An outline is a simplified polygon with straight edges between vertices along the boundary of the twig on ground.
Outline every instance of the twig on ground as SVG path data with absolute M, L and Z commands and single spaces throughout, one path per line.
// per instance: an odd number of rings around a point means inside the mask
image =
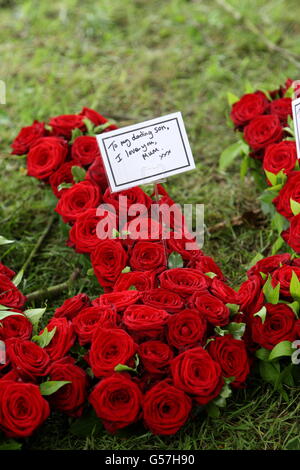
M 78 277 L 80 272 L 80 268 L 76 268 L 68 280 L 59 284 L 41 289 L 38 290 L 31 293 L 26 296 L 28 302 L 43 299 L 46 297 L 53 297 L 59 294 L 67 289 Z
M 279 46 L 266 37 L 260 29 L 252 22 L 247 18 L 246 18 L 239 12 L 234 8 L 225 0 L 215 0 L 217 4 L 233 17 L 237 21 L 241 22 L 248 30 L 258 36 L 263 41 L 267 48 L 271 51 L 275 51 L 281 54 L 286 57 L 286 59 L 293 63 L 295 65 L 299 65 L 300 56 L 299 55 Z
M 227 228 L 231 226 L 239 226 L 245 224 L 245 223 L 256 226 L 261 226 L 264 221 L 264 217 L 260 209 L 255 209 L 253 210 L 244 212 L 244 213 L 235 217 L 231 219 L 220 222 L 208 228 L 208 233 L 211 234 Z
M 56 213 L 54 213 L 49 220 L 47 225 L 37 241 L 33 249 L 21 268 L 21 269 L 24 273 L 28 267 L 40 248 L 42 244 L 49 232 L 51 228 L 56 217 Z

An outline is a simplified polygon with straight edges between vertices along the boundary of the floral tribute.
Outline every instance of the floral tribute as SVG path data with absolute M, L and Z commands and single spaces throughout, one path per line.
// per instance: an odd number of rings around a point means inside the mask
M 190 238 L 176 238 L 176 217 L 173 221 L 171 236 L 162 244 L 163 224 L 157 222 L 156 236 L 149 235 L 149 224 L 141 222 L 139 239 L 123 238 L 121 232 L 112 228 L 110 234 L 114 237 L 99 238 L 97 232 L 98 217 L 97 208 L 101 201 L 116 207 L 117 217 L 120 209 L 119 198 L 126 195 L 129 204 L 140 203 L 149 208 L 155 199 L 139 187 L 112 194 L 109 190 L 101 157 L 94 135 L 111 129 L 115 126 L 95 111 L 84 107 L 80 114 L 54 117 L 47 124 L 36 122 L 20 131 L 12 145 L 14 154 L 27 154 L 28 174 L 48 183 L 58 199 L 56 210 L 70 227 L 68 244 L 80 253 L 86 253 L 90 258 L 93 270 L 105 292 L 96 299 L 89 299 L 84 293 L 68 299 L 55 312 L 43 328 L 39 327 L 40 316 L 36 317 L 29 311 L 17 312 L 31 329 L 30 322 L 34 316 L 34 333 L 30 330 L 24 338 L 0 337 L 5 344 L 7 359 L 1 370 L 0 413 L 0 427 L 6 436 L 22 437 L 30 435 L 48 415 L 51 407 L 78 419 L 92 410 L 108 432 L 115 432 L 139 421 L 154 434 L 167 435 L 174 434 L 202 408 L 212 416 L 217 416 L 234 388 L 244 387 L 250 368 L 250 361 L 243 336 L 245 328 L 244 317 L 239 311 L 237 293 L 226 284 L 223 274 L 214 261 L 195 246 L 190 251 L 185 248 Z M 17 403 L 11 407 L 7 405 L 11 390 L 26 386 L 34 387 L 45 412 L 39 414 L 39 420 L 34 420 L 34 412 L 28 405 Z M 12 306 L 3 303 L 6 315 L 0 323 L 18 321 Z M 173 201 L 163 187 L 159 186 L 160 204 L 171 205 Z M 148 222 L 149 214 L 145 212 L 143 220 Z M 127 224 L 123 233 L 131 232 Z M 135 218 L 130 216 L 129 223 L 135 222 Z
M 244 155 L 241 167 L 241 176 L 244 177 L 249 168 L 263 194 L 260 197 L 263 212 L 272 215 L 272 228 L 279 235 L 272 248 L 273 256 L 265 258 L 259 254 L 255 257 L 254 264 L 247 272 L 248 280 L 243 283 L 238 292 L 239 304 L 247 326 L 244 338 L 247 342 L 248 350 L 253 352 L 259 360 L 259 370 L 263 379 L 272 384 L 286 397 L 283 385 L 292 386 L 300 382 L 299 366 L 300 360 L 300 322 L 299 318 L 300 284 L 300 196 L 300 170 L 294 137 L 291 101 L 293 93 L 292 80 L 288 79 L 284 85 L 273 91 L 259 90 L 247 93 L 240 99 L 231 94 L 228 95 L 231 106 L 230 116 L 236 131 L 240 133 L 240 139 L 223 152 L 220 159 L 220 169 L 224 170 L 237 156 Z M 289 245 L 290 253 L 276 254 L 285 242 Z
M 222 152 L 220 163 L 220 168 L 225 169 L 235 157 L 244 155 L 241 167 L 241 174 L 243 178 L 249 168 L 259 187 L 263 191 L 260 197 L 263 211 L 272 215 L 272 229 L 278 233 L 278 238 L 273 246 L 273 255 L 286 243 L 297 253 L 300 253 L 300 169 L 297 155 L 291 106 L 294 89 L 292 85 L 293 81 L 289 79 L 275 91 L 259 90 L 246 94 L 240 99 L 230 93 L 228 96 L 231 107 L 230 117 L 236 131 L 240 133 L 240 139 Z M 295 91 L 299 92 L 299 85 Z

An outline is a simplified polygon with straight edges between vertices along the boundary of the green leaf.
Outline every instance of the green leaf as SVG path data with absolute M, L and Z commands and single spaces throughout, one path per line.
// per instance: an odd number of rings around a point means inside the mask
M 4 311 L 0 311 L 0 321 L 5 319 L 7 317 L 14 315 L 19 315 L 24 316 L 23 313 L 20 313 L 7 310 L 2 310 Z
M 180 268 L 184 265 L 182 256 L 178 253 L 174 251 L 169 255 L 168 262 L 168 267 L 169 269 L 176 268 Z
M 251 260 L 247 266 L 247 269 L 249 269 L 257 264 L 257 262 L 263 259 L 264 257 L 261 253 L 257 253 Z
M 277 178 L 276 174 L 273 173 L 268 171 L 266 169 L 264 170 L 268 180 L 269 180 L 272 186 L 275 186 L 277 183 Z
M 239 312 L 239 310 L 240 306 L 235 304 L 227 303 L 226 305 L 229 309 L 232 314 L 235 315 Z
M 214 404 L 218 406 L 219 407 L 225 407 L 227 398 L 231 396 L 232 392 L 232 390 L 229 384 L 227 383 L 226 382 L 222 389 L 219 396 L 214 400 L 213 399 Z
M 227 92 L 227 99 L 229 106 L 232 106 L 234 103 L 239 101 L 239 98 L 237 96 L 230 92 Z
M 284 241 L 282 237 L 280 235 L 273 244 L 272 247 L 271 254 L 274 255 L 278 252 L 284 243 Z
M 256 351 L 255 356 L 259 359 L 263 361 L 267 361 L 269 360 L 270 350 L 269 350 L 265 348 L 261 348 Z
M 21 269 L 12 280 L 13 284 L 17 287 L 21 282 L 24 274 L 24 270 L 22 269 Z
M 240 177 L 243 183 L 248 170 L 250 166 L 250 157 L 247 155 L 245 155 L 241 163 L 240 170 Z
M 272 279 L 270 275 L 268 275 L 268 278 L 264 285 L 262 291 L 263 289 L 264 296 L 267 303 L 276 304 L 277 304 L 279 300 L 280 290 L 280 283 L 278 283 L 274 288 L 272 285 Z
M 277 211 L 276 213 L 272 218 L 271 224 L 272 228 L 278 232 L 279 235 L 285 228 L 287 228 L 288 223 L 286 219 L 280 214 Z
M 213 272 L 206 272 L 205 275 L 212 279 L 217 276 L 217 274 Z
M 265 381 L 274 385 L 275 385 L 280 375 L 280 366 L 278 362 L 274 362 L 260 361 L 259 364 L 259 368 L 261 376 Z
M 253 315 L 255 318 L 255 316 L 259 316 L 261 319 L 262 323 L 264 323 L 266 318 L 267 311 L 265 306 L 263 306 L 258 312 Z
M 10 440 L 2 441 L 0 444 L 0 450 L 21 450 L 22 446 L 22 443 L 16 441 L 12 439 L 8 439 Z
M 229 334 L 231 334 L 235 339 L 240 340 L 243 336 L 245 332 L 246 324 L 244 323 L 240 323 L 233 322 L 229 323 L 227 330 Z
M 121 272 L 122 273 L 129 273 L 131 270 L 130 266 L 126 266 Z
M 42 308 L 38 308 L 25 310 L 24 313 L 28 319 L 29 319 L 33 326 L 35 331 L 37 330 L 40 320 L 44 314 L 46 310 L 46 307 Z
M 213 401 L 209 403 L 205 406 L 205 408 L 209 417 L 214 418 L 218 418 L 220 415 L 220 409 Z
M 94 130 L 93 130 L 95 134 L 102 133 L 102 132 L 113 124 L 113 123 L 109 121 L 105 123 L 94 128 Z
M 56 392 L 62 387 L 67 384 L 71 383 L 71 381 L 47 381 L 40 384 L 40 389 L 41 395 L 47 396 L 50 395 L 54 394 Z
M 5 245 L 15 243 L 15 240 L 10 240 L 5 238 L 4 236 L 0 235 L 0 246 L 3 245 Z
M 82 131 L 78 128 L 76 128 L 72 130 L 71 140 L 70 143 L 73 144 L 76 138 L 83 135 Z
M 49 345 L 54 336 L 56 331 L 56 327 L 55 327 L 49 332 L 47 328 L 46 326 L 42 334 L 33 336 L 32 339 L 32 341 L 36 342 L 40 347 L 44 348 Z
M 128 290 L 134 291 L 132 290 L 137 291 L 137 289 L 135 285 L 131 285 Z
M 293 87 L 289 87 L 285 92 L 284 95 L 285 99 L 286 97 L 289 98 L 293 98 L 294 94 L 294 89 Z
M 292 347 L 292 343 L 289 341 L 282 341 L 275 346 L 270 353 L 269 360 L 270 361 L 274 360 L 284 356 L 291 356 L 293 351 Z
M 93 276 L 94 275 L 94 271 L 93 268 L 89 268 L 87 271 L 87 276 Z
M 73 180 L 74 178 L 75 183 L 78 183 L 84 180 L 86 175 L 86 171 L 82 167 L 78 166 L 74 165 L 76 166 L 72 166 L 71 173 L 72 171 Z
M 95 126 L 93 122 L 87 118 L 83 119 L 83 121 L 85 123 L 87 130 L 87 134 L 90 135 L 95 135 L 94 128 Z
M 300 450 L 300 437 L 293 437 L 295 438 L 290 439 L 287 443 L 285 447 L 286 450 Z
M 62 183 L 57 186 L 57 190 L 59 191 L 63 189 L 68 189 L 72 187 L 73 185 L 72 183 L 68 183 L 64 182 Z
M 85 414 L 78 419 L 75 420 L 71 425 L 69 429 L 72 434 L 80 438 L 86 438 L 86 437 L 99 435 L 105 430 L 100 420 L 93 409 L 88 411 L 88 414 Z
M 232 162 L 239 156 L 243 153 L 242 141 L 240 140 L 236 142 L 227 147 L 221 154 L 219 161 L 219 171 L 225 171 L 226 168 L 231 165 Z
M 136 354 L 135 357 L 135 368 L 132 368 L 124 364 L 118 364 L 114 369 L 115 372 L 123 372 L 125 371 L 137 373 L 137 369 L 139 365 L 140 361 L 138 354 Z
M 294 216 L 298 215 L 300 212 L 300 203 L 296 201 L 291 198 L 290 199 L 290 204 L 291 210 Z
M 290 283 L 290 293 L 294 300 L 299 301 L 300 301 L 300 282 L 298 278 L 298 277 L 294 271 L 292 271 L 292 275 Z

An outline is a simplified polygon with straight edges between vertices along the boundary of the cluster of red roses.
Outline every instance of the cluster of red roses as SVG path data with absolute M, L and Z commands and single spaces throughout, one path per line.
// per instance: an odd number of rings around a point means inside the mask
M 76 365 L 74 360 L 68 353 L 75 341 L 76 337 L 72 323 L 65 317 L 60 315 L 58 311 L 39 335 L 35 335 L 37 324 L 34 320 L 40 309 L 24 310 L 26 298 L 14 284 L 15 273 L 4 265 L 0 263 L 0 428 L 7 437 L 27 437 L 46 420 L 50 413 L 50 405 L 54 408 L 75 416 L 80 413 L 86 398 L 88 381 L 86 373 Z M 49 388 L 51 384 L 63 385 L 63 389 L 58 390 L 46 400 L 42 395 L 49 395 Z
M 230 392 L 229 383 L 234 387 L 242 387 L 249 372 L 249 359 L 244 342 L 241 338 L 243 331 L 242 315 L 230 316 L 238 311 L 236 292 L 226 285 L 222 272 L 211 258 L 203 254 L 199 249 L 186 250 L 186 238 L 177 239 L 174 235 L 177 226 L 164 246 L 161 242 L 162 227 L 159 223 L 158 236 L 149 239 L 148 224 L 141 228 L 140 240 L 114 239 L 99 240 L 95 231 L 99 219 L 95 209 L 101 201 L 107 202 L 119 209 L 119 195 L 126 195 L 130 204 L 137 202 L 150 207 L 154 200 L 140 189 L 135 188 L 115 194 L 110 193 L 95 136 L 86 133 L 96 133 L 112 128 L 109 122 L 95 111 L 85 108 L 79 115 L 60 116 L 50 120 L 48 125 L 36 122 L 31 126 L 23 128 L 13 143 L 13 152 L 20 154 L 27 153 L 28 173 L 50 184 L 59 201 L 56 209 L 71 226 L 69 240 L 76 250 L 90 255 L 95 274 L 106 293 L 91 302 L 84 293 L 67 300 L 55 313 L 48 326 L 48 331 L 58 328 L 44 351 L 58 348 L 56 344 L 67 345 L 53 360 L 52 367 L 67 353 L 76 338 L 84 351 L 83 356 L 88 366 L 91 392 L 88 399 L 107 430 L 115 431 L 142 418 L 146 427 L 156 434 L 174 434 L 192 414 L 193 405 L 223 406 Z M 60 375 L 50 376 L 51 380 L 70 381 L 50 398 L 57 404 L 59 394 L 59 409 L 73 415 L 80 414 L 85 397 L 86 378 L 71 377 L 62 371 Z M 176 251 L 183 265 L 168 270 L 168 259 Z M 84 168 L 82 181 L 74 182 L 74 166 Z M 160 186 L 161 203 L 174 204 L 165 190 Z
M 260 160 L 266 175 L 268 185 L 273 186 L 269 192 L 277 212 L 283 216 L 288 222 L 288 228 L 282 231 L 281 236 L 290 247 L 300 254 L 300 174 L 295 141 L 293 136 L 293 130 L 288 127 L 293 125 L 291 99 L 288 95 L 292 92 L 292 80 L 288 79 L 285 84 L 278 89 L 268 92 L 257 91 L 253 93 L 248 93 L 232 105 L 230 116 L 237 130 L 243 132 L 243 137 L 250 148 L 249 155 L 256 160 Z

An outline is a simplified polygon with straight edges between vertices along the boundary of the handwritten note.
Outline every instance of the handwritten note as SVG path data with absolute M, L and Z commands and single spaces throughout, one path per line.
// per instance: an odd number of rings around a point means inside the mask
M 194 169 L 195 165 L 182 117 L 180 112 L 178 112 L 151 120 L 102 134 L 96 135 L 112 192 L 119 191 L 143 184 L 154 182 L 173 175 Z
M 292 100 L 292 106 L 293 118 L 294 126 L 295 136 L 297 151 L 297 156 L 299 160 L 300 158 L 300 98 L 299 98 Z

